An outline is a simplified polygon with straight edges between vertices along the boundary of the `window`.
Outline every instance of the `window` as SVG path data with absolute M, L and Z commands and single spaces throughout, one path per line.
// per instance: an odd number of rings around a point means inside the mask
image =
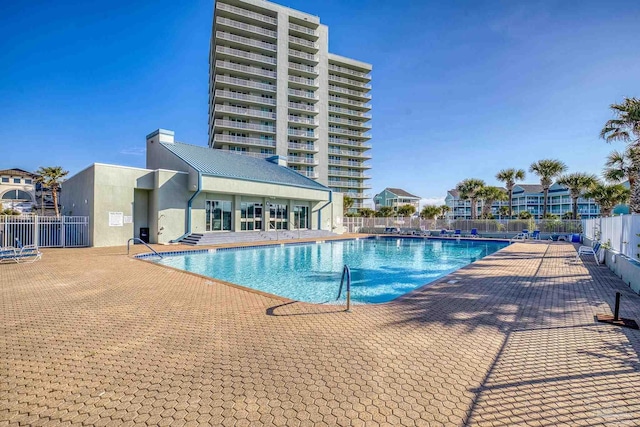
M 230 231 L 232 227 L 232 218 L 231 201 L 219 201 L 216 200 L 212 201 L 206 201 L 206 231 Z
M 241 230 L 246 231 L 253 231 L 255 230 L 260 231 L 262 228 L 262 203 L 246 202 L 241 202 Z
M 30 184 L 28 185 L 32 184 L 32 180 L 30 179 L 25 179 L 25 184 Z
M 274 149 L 271 149 L 261 148 L 261 154 L 275 154 L 275 153 Z
M 9 178 L 7 177 L 2 177 L 2 183 L 9 183 Z
M 13 178 L 13 183 L 15 184 L 19 184 L 21 183 L 21 179 L 19 178 Z
M 10 190 L 8 191 L 2 195 L 1 199 L 4 200 L 23 200 L 32 201 L 31 195 L 29 193 L 19 190 Z

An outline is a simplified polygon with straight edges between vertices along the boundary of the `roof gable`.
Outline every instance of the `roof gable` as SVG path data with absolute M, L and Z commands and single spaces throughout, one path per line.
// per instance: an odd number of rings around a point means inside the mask
M 514 194 L 522 193 L 529 194 L 535 194 L 542 193 L 543 189 L 542 185 L 538 184 L 516 184 L 513 190 Z
M 396 188 L 386 188 L 385 191 L 387 191 L 399 197 L 411 198 L 420 199 L 420 197 L 414 195 L 402 189 Z
M 12 169 L 0 170 L 0 175 L 19 176 L 24 176 L 35 177 L 38 175 L 21 169 L 15 168 Z
M 304 176 L 291 169 L 270 162 L 264 159 L 256 158 L 229 151 L 181 143 L 160 142 L 160 144 L 196 170 L 204 175 L 252 181 L 278 184 L 327 191 L 331 190 L 327 187 L 320 184 L 311 179 Z

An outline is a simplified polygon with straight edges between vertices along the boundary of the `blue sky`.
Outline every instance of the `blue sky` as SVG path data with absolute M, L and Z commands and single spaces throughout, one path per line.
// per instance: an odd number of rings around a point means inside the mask
M 495 185 L 494 174 L 503 167 L 527 168 L 532 161 L 549 157 L 563 159 L 573 171 L 600 172 L 607 153 L 624 145 L 608 145 L 597 137 L 601 126 L 611 115 L 608 106 L 626 96 L 640 96 L 640 55 L 636 54 L 640 33 L 640 1 L 576 1 L 426 1 L 394 2 L 378 0 L 287 0 L 279 3 L 319 16 L 329 28 L 331 52 L 373 63 L 372 195 L 386 186 L 400 187 L 430 200 L 441 199 L 459 180 L 475 176 Z M 207 145 L 208 54 L 213 3 L 208 1 L 181 2 L 158 0 L 153 2 L 107 1 L 57 1 L 4 2 L 0 22 L 0 114 L 1 168 L 16 167 L 33 170 L 40 166 L 61 165 L 74 173 L 94 162 L 144 166 L 144 135 L 159 127 L 173 129 L 179 141 Z M 537 182 L 536 177 L 528 176 L 526 182 Z

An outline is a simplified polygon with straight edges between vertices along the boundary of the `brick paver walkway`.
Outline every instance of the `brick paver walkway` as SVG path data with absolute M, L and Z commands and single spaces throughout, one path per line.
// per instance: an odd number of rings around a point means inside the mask
M 0 425 L 132 425 L 451 425 L 640 425 L 640 332 L 594 323 L 595 313 L 610 312 L 616 289 L 624 293 L 622 314 L 640 320 L 640 299 L 605 267 L 574 261 L 575 248 L 568 244 L 518 243 L 390 304 L 356 307 L 351 314 L 341 312 L 335 307 L 293 303 L 125 257 L 122 248 L 46 250 L 43 261 L 31 265 L 0 265 Z

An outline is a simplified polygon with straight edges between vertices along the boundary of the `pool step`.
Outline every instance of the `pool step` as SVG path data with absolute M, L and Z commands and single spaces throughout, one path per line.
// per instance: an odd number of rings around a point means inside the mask
M 223 232 L 201 233 L 192 233 L 181 241 L 182 244 L 197 246 L 221 244 L 244 243 L 272 241 L 279 240 L 291 240 L 301 238 L 312 238 L 336 236 L 336 234 L 325 230 L 300 230 L 300 233 L 296 230 L 279 230 L 278 232 L 272 231 L 268 232 L 264 231 L 254 232 Z

